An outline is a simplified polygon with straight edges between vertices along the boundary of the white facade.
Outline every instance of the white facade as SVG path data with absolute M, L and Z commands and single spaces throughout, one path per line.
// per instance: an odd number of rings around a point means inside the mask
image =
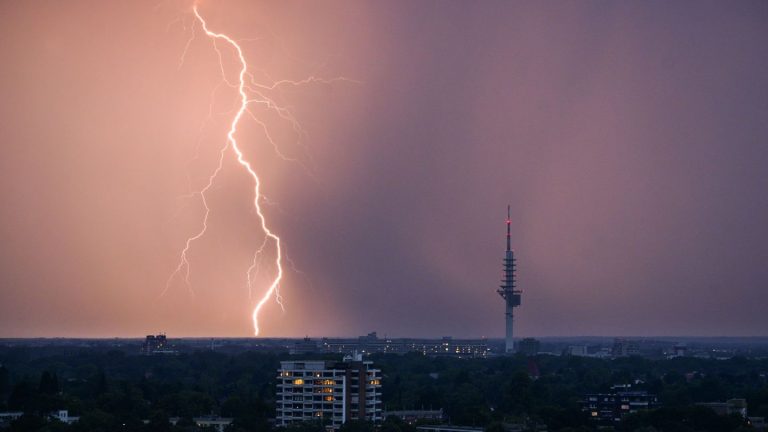
M 341 362 L 315 361 L 283 361 L 278 371 L 277 398 L 277 414 L 276 425 L 286 426 L 292 423 L 311 421 L 319 421 L 338 429 L 347 420 L 363 419 L 376 423 L 382 421 L 381 386 L 381 370 L 372 368 L 372 361 L 363 361 L 359 357 Z
M 50 417 L 58 420 L 64 423 L 69 424 L 79 421 L 79 417 L 69 416 L 68 410 L 59 410 L 50 413 Z

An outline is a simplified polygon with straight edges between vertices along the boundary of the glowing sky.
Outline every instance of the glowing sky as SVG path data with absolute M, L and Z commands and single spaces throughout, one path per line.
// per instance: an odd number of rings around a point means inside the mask
M 292 110 L 306 132 L 299 143 L 292 125 L 268 111 L 257 111 L 283 153 L 299 162 L 280 160 L 257 123 L 245 120 L 237 138 L 263 180 L 262 190 L 274 204 L 263 207 L 298 271 L 288 269 L 282 289 L 286 311 L 268 302 L 260 325 L 263 336 L 356 335 L 372 331 L 393 336 L 502 336 L 504 304 L 495 292 L 501 273 L 506 205 L 510 202 L 523 305 L 516 310 L 516 330 L 520 336 L 573 335 L 766 335 L 768 312 L 768 3 L 761 1 L 717 2 L 538 2 L 388 1 L 304 2 L 203 1 L 199 6 L 211 27 L 240 40 L 250 65 L 276 80 L 344 76 L 356 80 L 285 88 L 275 97 Z M 185 239 L 199 228 L 202 205 L 184 195 L 205 185 L 238 102 L 236 90 L 220 85 L 218 57 L 200 30 L 180 62 L 194 23 L 189 2 L 0 2 L 0 336 L 135 336 L 164 330 L 171 336 L 249 336 L 252 306 L 243 277 L 262 238 L 252 206 L 252 183 L 230 156 L 210 194 L 210 230 L 190 252 L 192 294 L 179 282 L 160 297 Z M 228 79 L 236 78 L 237 61 L 222 48 Z M 271 270 L 265 259 L 262 290 Z

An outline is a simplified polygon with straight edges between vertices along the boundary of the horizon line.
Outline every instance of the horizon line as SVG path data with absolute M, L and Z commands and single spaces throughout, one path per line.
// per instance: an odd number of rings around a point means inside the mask
M 313 339 L 354 339 L 363 338 L 368 335 L 345 336 L 329 335 L 321 336 L 200 336 L 188 335 L 170 336 L 166 333 L 160 332 L 156 333 L 146 333 L 135 336 L 0 336 L 0 340 L 50 339 L 55 340 L 77 339 L 94 340 L 126 340 L 143 339 L 149 335 L 163 334 L 172 339 L 236 339 L 269 340 L 290 339 L 301 340 L 306 338 Z M 513 338 L 519 340 L 528 338 L 541 339 L 659 339 L 687 338 L 698 339 L 768 339 L 768 335 L 660 335 L 650 336 L 628 335 L 579 335 L 575 336 L 561 335 L 550 335 L 546 336 L 523 336 Z M 453 336 L 449 335 L 435 336 L 377 336 L 378 339 L 432 339 L 437 340 L 445 338 L 457 339 L 494 340 L 504 341 L 504 336 L 487 337 L 483 336 Z

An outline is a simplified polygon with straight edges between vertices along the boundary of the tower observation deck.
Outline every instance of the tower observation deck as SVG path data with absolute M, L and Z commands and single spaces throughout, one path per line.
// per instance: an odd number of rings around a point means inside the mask
M 514 353 L 513 328 L 513 311 L 515 307 L 520 306 L 521 302 L 521 291 L 516 289 L 515 270 L 516 272 L 516 263 L 513 250 L 511 248 L 511 236 L 510 229 L 511 225 L 510 208 L 508 205 L 508 213 L 506 221 L 506 247 L 505 256 L 503 262 L 503 276 L 500 287 L 497 291 L 501 297 L 505 300 L 506 306 L 505 316 L 506 322 L 505 347 L 505 353 Z

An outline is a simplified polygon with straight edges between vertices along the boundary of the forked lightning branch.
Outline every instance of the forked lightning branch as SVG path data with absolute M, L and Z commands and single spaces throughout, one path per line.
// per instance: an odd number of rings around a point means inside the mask
M 260 228 L 264 235 L 263 242 L 255 249 L 252 264 L 244 273 L 244 280 L 247 284 L 249 293 L 255 292 L 254 277 L 261 254 L 266 253 L 269 245 L 274 252 L 274 273 L 254 306 L 251 316 L 255 335 L 259 335 L 259 313 L 268 301 L 273 298 L 283 307 L 279 291 L 284 274 L 284 252 L 280 238 L 271 228 L 261 206 L 264 197 L 261 193 L 261 180 L 255 169 L 242 150 L 242 145 L 238 140 L 238 126 L 246 113 L 264 129 L 264 141 L 269 143 L 281 158 L 286 159 L 270 136 L 265 122 L 261 121 L 248 107 L 253 104 L 261 105 L 273 111 L 281 118 L 289 122 L 297 132 L 301 132 L 300 126 L 290 111 L 268 96 L 268 92 L 282 85 L 298 85 L 316 82 L 327 83 L 333 81 L 347 79 L 341 78 L 325 80 L 312 77 L 298 81 L 290 80 L 281 80 L 266 84 L 256 82 L 254 76 L 249 70 L 248 63 L 241 47 L 236 40 L 225 34 L 211 30 L 195 4 L 192 9 L 195 19 L 194 24 L 200 26 L 205 34 L 211 41 L 218 55 L 223 82 L 237 90 L 238 100 L 238 107 L 231 120 L 224 145 L 219 149 L 217 166 L 210 175 L 204 187 L 194 194 L 199 197 L 204 209 L 200 230 L 187 238 L 180 253 L 178 264 L 168 280 L 163 295 L 167 292 L 172 283 L 182 278 L 187 285 L 191 287 L 190 274 L 191 269 L 188 254 L 194 242 L 204 236 L 208 229 L 208 222 L 211 211 L 206 196 L 222 169 L 224 160 L 229 155 L 235 158 L 240 168 L 250 176 L 253 186 L 253 205 Z M 231 83 L 226 80 L 224 59 L 227 53 L 233 54 L 238 66 L 237 82 Z M 220 50 L 219 43 L 229 47 L 226 51 Z M 190 42 L 194 38 L 194 28 Z

